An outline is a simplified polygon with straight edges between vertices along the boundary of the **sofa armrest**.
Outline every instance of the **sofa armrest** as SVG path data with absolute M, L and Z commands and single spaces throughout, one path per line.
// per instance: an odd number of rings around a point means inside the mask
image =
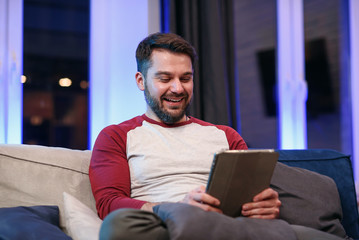
M 65 221 L 63 203 L 63 192 L 67 192 L 77 198 L 96 213 L 95 202 L 91 189 L 88 173 L 91 151 L 74 150 L 65 148 L 34 145 L 16 144 L 0 144 L 0 191 L 1 195 L 0 202 L 0 207 L 32 206 L 41 205 L 54 205 L 59 206 L 61 219 L 60 224 L 61 228 L 65 229 Z

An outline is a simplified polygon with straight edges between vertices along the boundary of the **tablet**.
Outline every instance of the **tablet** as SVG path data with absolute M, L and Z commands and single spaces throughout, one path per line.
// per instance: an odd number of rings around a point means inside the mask
M 265 189 L 269 187 L 272 175 L 279 156 L 279 154 L 272 149 L 265 149 L 263 150 L 230 150 L 217 153 L 214 156 L 213 162 L 208 180 L 206 192 L 220 200 L 220 208 L 227 216 L 237 217 L 241 215 L 242 205 L 253 201 L 253 197 Z

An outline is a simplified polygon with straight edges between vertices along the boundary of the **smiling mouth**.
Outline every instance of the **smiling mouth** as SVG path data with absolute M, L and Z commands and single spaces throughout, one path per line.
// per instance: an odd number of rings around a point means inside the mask
M 170 98 L 164 98 L 164 100 L 171 102 L 175 102 L 173 103 L 179 102 L 183 100 L 183 98 L 176 99 Z

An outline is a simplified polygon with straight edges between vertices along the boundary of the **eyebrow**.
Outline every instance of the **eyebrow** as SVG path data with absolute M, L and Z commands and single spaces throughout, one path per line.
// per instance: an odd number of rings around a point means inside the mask
M 163 71 L 159 71 L 155 73 L 155 76 L 166 75 L 172 75 L 172 73 L 171 72 Z M 182 77 L 184 75 L 193 75 L 193 73 L 191 70 L 190 72 L 185 72 L 183 75 L 182 73 Z

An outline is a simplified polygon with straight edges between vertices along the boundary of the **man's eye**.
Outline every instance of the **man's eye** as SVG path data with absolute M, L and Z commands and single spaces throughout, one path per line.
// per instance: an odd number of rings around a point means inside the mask
M 160 78 L 160 80 L 166 82 L 170 81 L 170 78 Z
M 181 78 L 181 81 L 186 82 L 191 81 L 192 78 L 188 77 L 189 78 Z

